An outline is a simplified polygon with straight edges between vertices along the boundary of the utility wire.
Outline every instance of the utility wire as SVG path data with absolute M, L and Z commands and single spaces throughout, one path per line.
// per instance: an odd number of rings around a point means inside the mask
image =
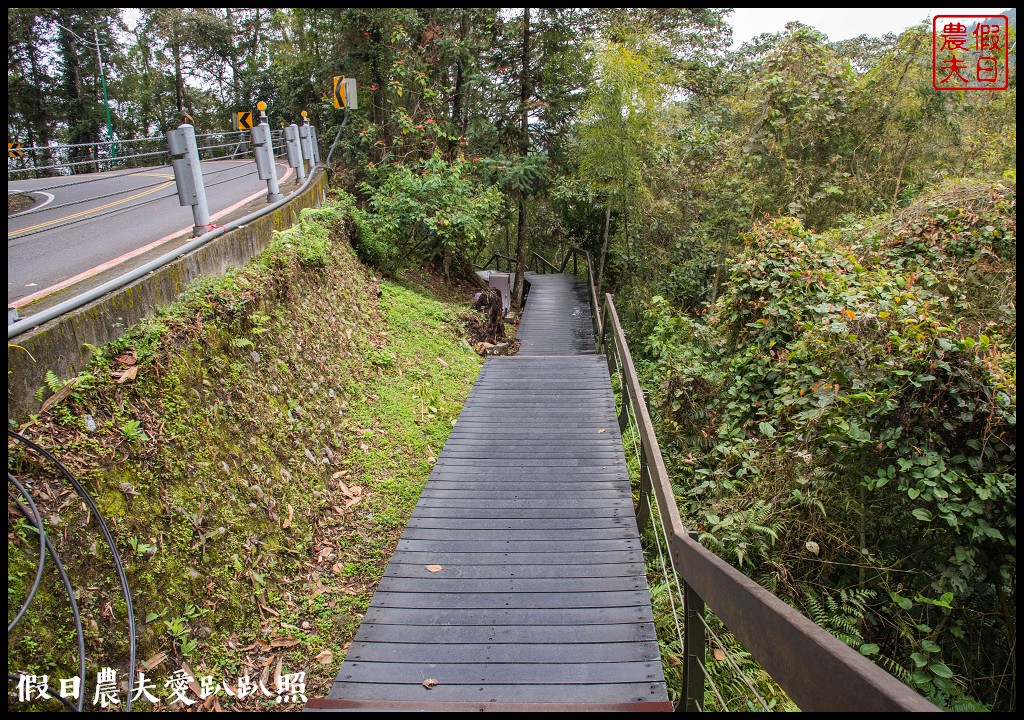
M 24 603 L 15 617 L 8 625 L 8 635 L 17 626 L 35 595 L 41 581 L 45 565 L 46 549 L 46 535 L 41 523 L 36 526 L 39 537 L 39 556 L 36 577 Z M 31 509 L 33 517 L 37 518 L 41 516 L 31 496 L 21 483 L 8 471 L 8 480 L 17 487 L 22 497 L 25 497 Z
M 125 601 L 129 635 L 129 651 L 126 711 L 130 711 L 136 661 L 136 628 L 133 601 L 123 564 L 115 542 L 106 522 L 86 489 L 67 469 L 59 460 L 46 450 L 13 430 L 8 429 L 8 436 L 34 450 L 56 466 L 59 471 L 72 486 L 96 518 L 102 533 L 111 551 L 117 575 L 120 581 Z M 75 611 L 77 624 L 81 626 L 71 584 L 64 572 L 63 578 Z M 84 698 L 84 640 L 80 634 L 82 687 L 83 693 L 79 698 L 79 706 Z M 56 552 L 52 551 L 56 563 L 59 563 Z M 43 519 L 37 518 L 41 526 Z

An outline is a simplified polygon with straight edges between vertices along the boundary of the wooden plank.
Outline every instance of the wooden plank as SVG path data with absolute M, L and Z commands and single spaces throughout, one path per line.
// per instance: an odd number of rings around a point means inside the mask
M 337 679 L 346 683 L 379 682 L 381 678 L 387 678 L 389 684 L 407 684 L 423 688 L 424 676 L 436 679 L 439 685 L 463 685 L 550 684 L 649 683 L 663 678 L 660 661 L 584 663 L 506 663 L 468 664 L 381 662 L 352 661 L 344 664 Z
M 478 517 L 421 517 L 414 514 L 406 528 L 417 530 L 461 531 L 482 531 L 490 533 L 501 531 L 523 533 L 534 530 L 569 531 L 603 531 L 626 530 L 631 538 L 636 535 L 636 524 L 630 517 L 573 517 L 551 518 L 517 518 L 513 520 Z
M 648 604 L 631 608 L 566 608 L 532 609 L 517 608 L 495 609 L 377 608 L 371 605 L 364 616 L 364 622 L 392 625 L 418 625 L 433 624 L 439 626 L 503 625 L 512 626 L 551 625 L 593 625 L 643 623 L 653 623 L 652 607 Z
M 478 565 L 526 564 L 524 559 L 535 565 L 585 563 L 599 564 L 604 563 L 623 563 L 634 562 L 641 558 L 639 551 L 572 552 L 566 553 L 551 552 L 530 554 L 524 558 L 524 553 L 506 552 L 446 552 L 436 551 L 424 552 L 397 550 L 393 556 L 394 560 L 404 563 L 430 565 L 447 565 L 459 563 Z
M 621 539 L 577 540 L 556 539 L 535 541 L 527 540 L 465 540 L 409 539 L 404 537 L 398 542 L 397 551 L 416 552 L 436 552 L 519 553 L 565 553 L 609 551 L 613 552 L 640 548 L 639 538 L 625 540 Z
M 453 577 L 441 570 L 433 576 L 411 577 L 398 577 L 386 575 L 378 585 L 378 591 L 416 593 L 483 593 L 490 592 L 515 593 L 519 592 L 546 593 L 629 591 L 646 590 L 646 579 L 634 575 L 623 577 L 579 578 L 568 584 L 564 578 L 508 578 L 500 580 L 492 578 L 481 579 Z
M 572 664 L 618 662 L 660 662 L 658 646 L 655 642 L 590 643 L 586 644 L 566 643 L 529 644 L 525 643 L 507 644 L 489 643 L 479 644 L 429 643 L 382 643 L 363 640 L 346 654 L 346 660 L 366 662 L 450 664 L 526 663 L 555 664 Z
M 636 530 L 623 525 L 616 527 L 553 529 L 545 528 L 505 529 L 425 528 L 408 525 L 402 536 L 402 540 L 503 541 L 548 540 L 567 540 L 586 541 L 628 539 L 635 538 Z
M 423 702 L 471 701 L 491 703 L 506 702 L 555 703 L 580 703 L 593 704 L 617 702 L 649 702 L 664 698 L 664 681 L 649 683 L 609 683 L 582 685 L 559 684 L 541 685 L 438 685 L 428 689 L 421 686 L 393 685 L 386 682 L 378 683 L 360 683 L 347 686 L 339 681 L 334 685 L 328 696 L 370 700 L 416 700 Z
M 551 499 L 539 500 L 527 498 L 511 499 L 496 499 L 492 501 L 484 499 L 470 499 L 450 500 L 442 498 L 425 497 L 420 500 L 423 508 L 434 507 L 455 507 L 461 509 L 473 508 L 484 509 L 551 509 L 620 508 L 632 511 L 632 501 L 612 499 L 604 500 L 584 498 Z
M 518 508 L 513 517 L 527 519 L 577 519 L 608 518 L 633 518 L 633 507 L 592 507 L 584 508 L 573 506 L 560 508 Z M 443 506 L 418 506 L 414 511 L 413 518 L 479 519 L 507 519 L 510 514 L 508 508 L 477 507 L 472 508 Z
M 644 565 L 641 558 L 626 562 L 594 564 L 587 565 L 575 563 L 557 563 L 535 564 L 510 562 L 501 564 L 481 564 L 453 563 L 443 566 L 442 571 L 434 572 L 426 569 L 428 565 L 434 566 L 436 563 L 405 563 L 399 558 L 388 564 L 385 577 L 408 577 L 413 578 L 436 577 L 440 574 L 443 578 L 488 578 L 497 579 L 520 578 L 575 578 L 643 577 Z
M 567 497 L 574 498 L 580 494 L 581 488 L 566 490 L 530 489 L 511 489 L 507 491 L 502 491 L 478 488 L 476 483 L 461 483 L 461 487 L 451 489 L 437 488 L 425 488 L 421 495 L 421 499 L 433 498 L 442 499 L 465 499 L 486 498 L 492 500 L 513 500 L 523 498 L 528 498 L 532 500 L 547 500 Z M 587 490 L 587 495 L 593 500 L 612 499 L 623 499 L 631 497 L 627 489 L 619 489 L 607 490 Z
M 592 608 L 630 608 L 649 602 L 649 594 L 645 591 L 620 591 L 575 593 L 531 592 L 452 593 L 434 592 L 394 592 L 378 590 L 373 597 L 372 606 L 377 609 L 399 608 L 456 609 L 517 608 L 521 609 Z
M 407 643 L 441 643 L 466 644 L 498 642 L 511 644 L 524 643 L 570 643 L 584 648 L 592 643 L 646 642 L 656 640 L 654 625 L 649 623 L 633 623 L 586 625 L 491 626 L 449 626 L 383 625 L 363 622 L 356 636 L 357 641 Z

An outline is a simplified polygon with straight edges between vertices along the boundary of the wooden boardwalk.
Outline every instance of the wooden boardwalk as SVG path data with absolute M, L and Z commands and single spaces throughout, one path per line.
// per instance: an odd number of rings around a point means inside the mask
M 530 295 L 520 329 L 521 355 L 487 360 L 412 515 L 326 701 L 311 701 L 307 709 L 669 710 L 622 445 L 605 358 L 595 354 L 585 285 L 569 275 L 532 275 Z

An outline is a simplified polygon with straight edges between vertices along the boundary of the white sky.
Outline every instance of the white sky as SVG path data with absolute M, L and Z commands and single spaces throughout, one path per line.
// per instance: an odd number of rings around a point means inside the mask
M 879 37 L 887 32 L 900 32 L 905 29 L 935 15 L 965 14 L 990 16 L 1000 14 L 1004 8 L 899 8 L 877 9 L 853 8 L 736 8 L 729 17 L 733 30 L 734 48 L 762 33 L 782 31 L 787 22 L 795 20 L 814 27 L 826 34 L 831 41 L 845 40 L 863 34 Z

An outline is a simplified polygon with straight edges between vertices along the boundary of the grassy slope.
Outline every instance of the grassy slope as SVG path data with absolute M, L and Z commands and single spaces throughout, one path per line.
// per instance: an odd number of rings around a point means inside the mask
M 285 235 L 255 263 L 226 278 L 204 282 L 162 318 L 130 331 L 80 383 L 77 392 L 23 432 L 56 453 L 89 487 L 116 535 L 135 596 L 140 661 L 168 656 L 148 673 L 165 698 L 164 680 L 184 663 L 197 678 L 211 673 L 217 680 L 264 675 L 272 692 L 275 672 L 307 671 L 307 695 L 325 694 L 424 483 L 479 369 L 480 360 L 460 339 L 456 307 L 411 284 L 378 283 L 356 260 L 344 236 L 343 210 L 308 212 L 301 231 Z M 99 664 L 125 667 L 126 637 L 124 605 L 118 598 L 110 559 L 94 526 L 84 528 L 81 509 L 56 480 L 12 445 L 10 466 L 17 475 L 33 477 L 44 517 L 48 517 L 83 604 L 91 678 Z M 65 677 L 74 675 L 73 629 L 57 580 L 49 576 L 24 623 L 10 638 L 8 668 Z M 9 533 L 9 616 L 13 615 L 34 575 L 33 534 L 14 520 Z M 110 373 L 124 370 L 127 349 L 138 354 L 138 378 L 118 385 Z M 224 698 L 222 707 L 252 709 L 265 700 Z M 96 431 L 86 429 L 86 414 L 95 420 Z

